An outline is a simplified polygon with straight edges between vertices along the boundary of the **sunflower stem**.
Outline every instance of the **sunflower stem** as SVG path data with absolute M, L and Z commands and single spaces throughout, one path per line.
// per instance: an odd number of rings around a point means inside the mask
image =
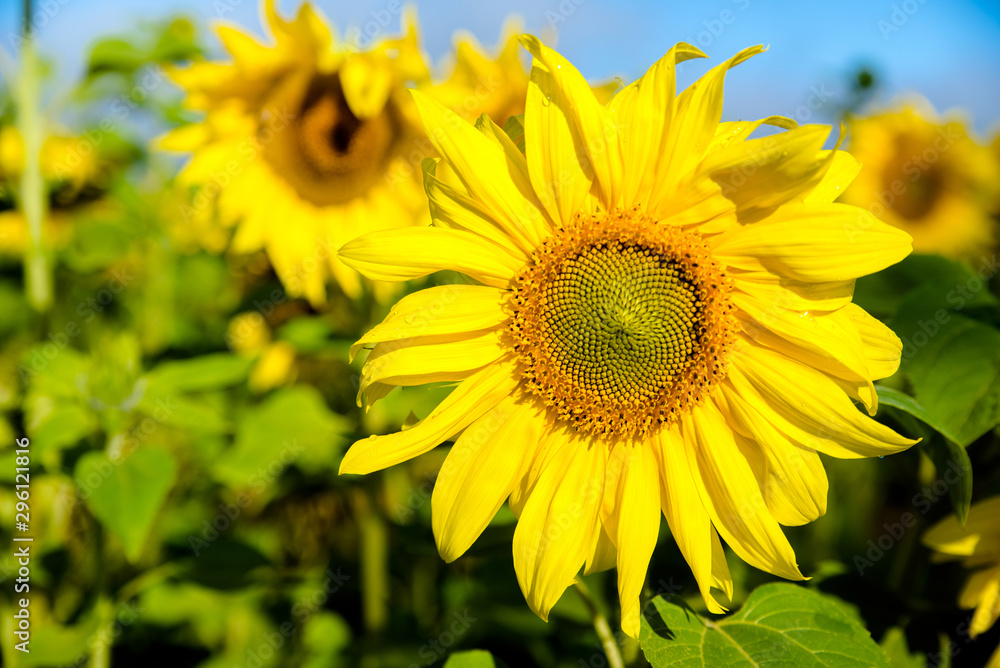
M 15 88 L 18 127 L 23 140 L 24 150 L 24 163 L 19 185 L 19 195 L 20 207 L 28 226 L 28 242 L 26 246 L 24 267 L 26 295 L 30 304 L 38 311 L 47 311 L 52 301 L 52 287 L 49 267 L 42 240 L 44 218 L 46 214 L 45 186 L 40 164 L 44 132 L 39 103 L 40 69 L 38 59 L 30 29 L 31 1 L 25 0 L 24 5 L 24 37 L 21 47 L 21 70 Z
M 372 492 L 366 489 L 359 489 L 355 496 L 355 512 L 360 532 L 363 605 L 363 615 L 366 629 L 371 634 L 377 634 L 383 630 L 387 621 L 388 579 L 388 561 L 387 530 L 383 519 L 380 514 Z
M 624 662 L 619 648 L 606 617 L 600 612 L 587 587 L 581 580 L 577 580 L 575 586 L 589 612 L 593 626 L 601 641 L 610 668 L 624 668 Z

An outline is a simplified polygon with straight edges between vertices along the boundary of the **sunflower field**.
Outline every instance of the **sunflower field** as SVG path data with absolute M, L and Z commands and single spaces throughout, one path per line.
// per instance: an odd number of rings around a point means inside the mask
M 587 0 L 514 1 L 503 6 L 437 1 L 170 0 L 0 0 L 0 665 L 9 667 L 388 668 L 650 667 L 1000 668 L 1000 8 L 990 2 L 909 0 L 824 4 L 723 0 L 701 3 Z

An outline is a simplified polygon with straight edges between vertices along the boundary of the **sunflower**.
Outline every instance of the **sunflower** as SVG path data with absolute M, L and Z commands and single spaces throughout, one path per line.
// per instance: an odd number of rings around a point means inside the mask
M 351 297 L 361 290 L 360 278 L 337 259 L 334 250 L 346 240 L 366 231 L 418 222 L 422 209 L 416 141 L 419 125 L 403 85 L 424 82 L 430 74 L 418 49 L 415 22 L 408 16 L 405 37 L 381 41 L 365 52 L 350 44 L 336 42 L 326 22 L 306 3 L 291 22 L 277 16 L 274 0 L 264 0 L 264 12 L 274 43 L 266 46 L 232 27 L 220 26 L 217 34 L 232 57 L 232 63 L 200 63 L 171 73 L 175 81 L 187 91 L 186 107 L 205 113 L 203 121 L 178 128 L 160 141 L 161 148 L 194 153 L 180 177 L 182 185 L 201 187 L 185 217 L 196 218 L 208 205 L 216 205 L 221 223 L 236 226 L 231 248 L 238 253 L 265 250 L 281 281 L 292 296 L 304 295 L 314 303 L 324 302 L 326 281 L 331 278 Z
M 86 209 L 104 205 L 102 197 L 106 189 L 110 162 L 97 151 L 89 139 L 58 134 L 48 136 L 43 143 L 39 162 L 48 200 L 48 215 L 44 218 L 43 231 L 46 246 L 56 248 L 65 245 L 70 239 L 74 217 Z M 17 207 L 16 195 L 25 160 L 23 138 L 14 126 L 1 126 L 0 131 L 0 254 L 22 255 L 29 243 L 27 222 Z
M 975 638 L 992 627 L 1000 616 L 1000 495 L 973 504 L 969 511 L 966 524 L 962 526 L 954 515 L 946 518 L 929 529 L 923 536 L 923 543 L 938 552 L 941 560 L 963 559 L 966 567 L 978 569 L 971 574 L 959 596 L 960 608 L 975 609 L 968 631 L 970 638 Z M 1000 647 L 992 655 L 987 668 L 1000 668 Z
M 865 167 L 844 195 L 844 202 L 864 207 L 889 223 L 910 233 L 916 252 L 935 253 L 958 259 L 967 258 L 983 251 L 995 241 L 991 216 L 1000 201 L 1000 172 L 988 149 L 972 139 L 960 118 L 940 119 L 926 103 L 911 103 L 896 111 L 852 120 L 850 126 L 850 151 Z
M 504 126 L 508 119 L 523 114 L 529 81 L 528 72 L 521 58 L 519 39 L 521 22 L 515 18 L 507 18 L 493 56 L 470 33 L 462 32 L 456 35 L 454 46 L 454 61 L 450 75 L 445 81 L 431 88 L 428 92 L 433 98 L 464 118 L 474 120 L 485 113 L 498 126 Z M 594 94 L 603 105 L 619 87 L 617 80 L 593 86 Z
M 372 348 L 362 371 L 359 401 L 371 402 L 398 386 L 451 381 L 458 385 L 426 418 L 403 432 L 360 440 L 345 454 L 340 473 L 364 474 L 403 462 L 455 437 L 432 496 L 433 529 L 440 553 L 449 563 L 467 551 L 506 499 L 519 519 L 513 539 L 513 560 L 519 583 L 530 606 L 543 620 L 582 567 L 586 573 L 617 566 L 623 630 L 635 638 L 639 629 L 639 598 L 663 514 L 711 612 L 724 612 L 712 589 L 731 599 L 733 587 L 720 539 L 749 564 L 789 579 L 804 579 L 780 525 L 802 525 L 825 513 L 827 481 L 818 453 L 851 459 L 897 452 L 913 444 L 855 408 L 852 398 L 874 413 L 877 399 L 871 382 L 896 371 L 901 343 L 885 326 L 851 303 L 854 279 L 899 261 L 910 252 L 910 237 L 861 209 L 831 202 L 857 169 L 845 153 L 820 150 L 830 130 L 776 117 L 754 122 L 719 123 L 725 72 L 764 49 L 745 49 L 675 97 L 675 65 L 704 54 L 686 43 L 675 46 L 642 77 L 602 106 L 572 63 L 528 35 L 521 41 L 534 58 L 524 118 L 525 154 L 485 115 L 474 126 L 417 91 L 413 93 L 428 135 L 463 186 L 448 188 L 435 177 L 434 160 L 424 162 L 433 226 L 364 235 L 339 249 L 344 261 L 375 280 L 406 280 L 447 268 L 463 273 L 476 284 L 439 285 L 407 296 L 351 349 Z M 752 140 L 749 135 L 766 121 L 788 131 Z

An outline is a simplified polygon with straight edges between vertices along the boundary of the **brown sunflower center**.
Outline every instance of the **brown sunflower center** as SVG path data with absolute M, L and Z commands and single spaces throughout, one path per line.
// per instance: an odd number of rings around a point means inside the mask
M 944 189 L 944 184 L 942 171 L 937 163 L 937 151 L 919 138 L 907 135 L 902 135 L 896 138 L 895 157 L 888 162 L 883 173 L 883 182 L 886 196 L 895 196 L 890 207 L 900 216 L 910 221 L 918 221 L 928 215 L 935 207 Z M 927 160 L 924 156 L 925 149 L 931 149 L 935 159 Z
M 365 193 L 382 174 L 400 137 L 400 122 L 395 108 L 390 101 L 380 113 L 370 118 L 361 119 L 354 115 L 347 102 L 338 74 L 315 75 L 301 95 L 288 130 L 274 133 L 273 139 L 265 144 L 265 155 L 279 174 L 288 181 L 302 198 L 319 206 L 343 203 Z
M 608 435 L 635 436 L 678 418 L 683 411 L 699 402 L 725 374 L 725 361 L 737 328 L 729 295 L 732 284 L 698 235 L 654 220 L 637 210 L 577 217 L 573 224 L 546 241 L 516 277 L 508 304 L 510 344 L 518 354 L 529 391 L 543 400 L 558 416 L 589 432 Z

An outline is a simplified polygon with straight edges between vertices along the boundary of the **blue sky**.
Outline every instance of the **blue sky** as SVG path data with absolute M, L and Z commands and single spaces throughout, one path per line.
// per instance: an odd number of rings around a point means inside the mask
M 1000 3 L 953 0 L 850 0 L 842 3 L 751 0 L 714 0 L 707 2 L 628 0 L 620 3 L 601 0 L 511 0 L 505 3 L 471 3 L 448 0 L 428 0 L 415 3 L 422 26 L 424 49 L 437 62 L 448 52 L 455 31 L 465 28 L 489 46 L 494 44 L 507 14 L 521 15 L 526 31 L 540 33 L 555 27 L 558 48 L 589 77 L 599 79 L 617 76 L 630 82 L 677 41 L 688 41 L 702 48 L 716 62 L 749 45 L 764 43 L 770 50 L 735 69 L 727 81 L 726 118 L 752 118 L 778 113 L 813 122 L 830 121 L 836 99 L 843 94 L 849 75 L 861 65 L 872 66 L 881 77 L 887 99 L 912 90 L 923 94 L 939 110 L 962 108 L 980 134 L 1000 128 Z M 89 44 L 98 36 L 128 31 L 140 20 L 180 13 L 203 19 L 223 19 L 260 31 L 258 0 L 35 0 L 35 19 L 42 51 L 56 60 L 60 78 L 70 78 L 81 70 Z M 315 3 L 341 29 L 387 18 L 396 0 L 319 1 Z M 21 0 L 0 0 L 0 33 L 4 47 L 10 49 L 10 34 L 19 28 Z M 684 75 L 689 81 L 706 69 L 703 63 L 688 64 Z M 278 5 L 287 15 L 298 6 L 298 0 L 281 0 Z M 390 31 L 398 26 L 398 16 L 391 16 Z

